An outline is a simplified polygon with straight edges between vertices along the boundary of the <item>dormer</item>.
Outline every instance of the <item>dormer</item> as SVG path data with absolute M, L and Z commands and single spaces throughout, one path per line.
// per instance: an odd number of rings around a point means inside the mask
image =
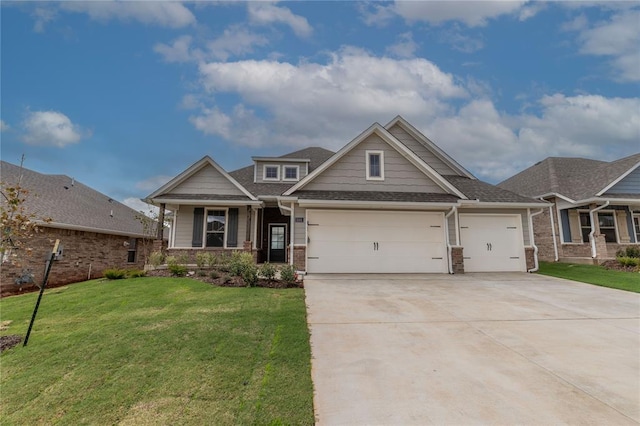
M 309 167 L 310 159 L 296 158 L 270 157 L 252 157 L 254 164 L 254 183 L 295 183 L 306 176 L 309 172 Z

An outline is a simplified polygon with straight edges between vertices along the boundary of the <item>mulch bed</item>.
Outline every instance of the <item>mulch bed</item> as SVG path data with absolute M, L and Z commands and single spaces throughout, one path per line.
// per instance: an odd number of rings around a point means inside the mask
M 602 263 L 601 266 L 605 267 L 606 269 L 627 272 L 640 272 L 640 270 L 638 267 L 621 265 L 617 260 L 609 260 Z
M 3 351 L 11 348 L 21 343 L 22 341 L 22 336 L 18 335 L 6 335 L 4 336 L 0 336 L 0 352 L 4 352 Z
M 224 287 L 247 287 L 241 277 L 234 277 L 223 273 L 219 273 L 220 277 L 213 279 L 210 275 L 212 271 L 208 270 L 190 270 L 186 276 L 186 277 L 210 284 L 215 286 Z M 290 283 L 286 283 L 279 280 L 274 280 L 270 281 L 263 279 L 259 279 L 255 287 L 276 288 L 282 289 L 287 288 L 303 288 L 303 282 Z M 168 269 L 159 269 L 147 271 L 146 276 L 161 277 L 171 277 L 173 276 Z

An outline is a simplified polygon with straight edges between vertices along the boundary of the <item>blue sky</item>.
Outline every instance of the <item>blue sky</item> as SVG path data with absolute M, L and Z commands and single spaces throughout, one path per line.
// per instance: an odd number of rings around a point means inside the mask
M 211 2 L 1 2 L 1 159 L 17 164 L 24 153 L 26 167 L 43 173 L 66 174 L 137 209 L 139 200 L 206 154 L 230 171 L 251 163 L 250 156 L 279 155 L 309 146 L 339 149 L 376 121 L 384 125 L 399 113 L 479 178 L 494 184 L 548 156 L 574 156 L 610 160 L 640 152 L 640 2 Z

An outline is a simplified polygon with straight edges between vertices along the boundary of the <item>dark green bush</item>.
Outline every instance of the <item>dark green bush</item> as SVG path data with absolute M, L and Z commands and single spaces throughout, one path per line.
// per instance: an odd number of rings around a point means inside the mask
M 110 280 L 112 280 L 123 279 L 127 277 L 127 271 L 120 269 L 108 269 L 103 272 L 104 276 L 105 277 Z
M 280 272 L 280 277 L 282 281 L 288 284 L 294 283 L 296 280 L 296 273 L 295 268 L 291 265 L 285 265 L 281 267 Z
M 213 271 L 209 273 L 211 274 L 209 275 L 211 279 L 215 279 L 214 280 L 219 278 L 220 276 L 218 272 L 217 271 Z
M 251 263 L 252 264 L 244 264 L 242 271 L 242 278 L 245 283 L 248 287 L 254 287 L 258 280 L 258 269 L 255 264 Z
M 619 263 L 624 266 L 627 266 L 636 267 L 640 266 L 640 258 L 632 257 L 628 257 L 624 256 L 626 257 L 618 257 L 616 258 Z
M 274 265 L 267 262 L 262 265 L 259 270 L 259 274 L 266 279 L 270 281 L 272 281 L 275 277 L 277 272 L 277 268 Z
M 168 268 L 172 274 L 172 275 L 176 276 L 181 277 L 185 276 L 187 272 L 187 267 L 183 265 L 177 264 L 172 264 L 168 266 Z
M 619 249 L 616 253 L 616 258 L 625 257 L 636 258 L 640 258 L 640 246 L 628 246 L 625 248 Z

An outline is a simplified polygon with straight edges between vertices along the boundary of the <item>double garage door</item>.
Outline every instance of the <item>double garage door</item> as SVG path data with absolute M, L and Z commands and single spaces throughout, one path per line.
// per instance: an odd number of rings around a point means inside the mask
M 447 255 L 444 225 L 444 214 L 434 212 L 349 211 L 307 210 L 307 272 L 312 273 L 447 273 Z
M 307 210 L 307 273 L 448 273 L 448 265 L 443 212 L 353 211 L 322 210 Z M 526 271 L 521 215 L 473 214 L 460 214 L 459 219 L 461 244 L 463 248 L 465 272 Z

